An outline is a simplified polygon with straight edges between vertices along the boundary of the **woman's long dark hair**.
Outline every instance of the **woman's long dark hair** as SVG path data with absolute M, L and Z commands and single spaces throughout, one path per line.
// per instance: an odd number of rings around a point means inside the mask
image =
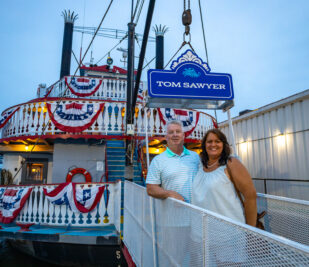
M 219 139 L 219 140 L 223 142 L 223 150 L 219 160 L 219 166 L 226 165 L 231 153 L 231 150 L 226 137 L 224 133 L 223 133 L 218 129 L 210 129 L 212 130 L 208 130 L 204 137 L 203 137 L 201 145 L 202 151 L 200 155 L 202 163 L 205 168 L 207 168 L 208 163 L 209 159 L 206 149 L 206 141 L 209 134 L 212 133 L 216 135 Z

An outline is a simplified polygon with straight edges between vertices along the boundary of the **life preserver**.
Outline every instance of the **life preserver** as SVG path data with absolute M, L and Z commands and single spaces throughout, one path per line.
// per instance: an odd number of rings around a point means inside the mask
M 74 175 L 77 174 L 83 174 L 85 177 L 87 183 L 90 183 L 92 179 L 90 173 L 86 170 L 82 168 L 76 168 L 72 170 L 68 172 L 68 173 L 66 177 L 66 182 L 71 182 Z

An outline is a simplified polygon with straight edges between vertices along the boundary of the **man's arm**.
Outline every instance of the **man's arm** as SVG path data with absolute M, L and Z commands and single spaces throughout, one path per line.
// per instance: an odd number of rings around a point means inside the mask
M 165 199 L 169 197 L 174 198 L 179 200 L 184 201 L 184 199 L 181 195 L 174 191 L 168 190 L 163 189 L 160 185 L 156 184 L 147 184 L 147 191 L 148 195 L 152 196 L 152 197 L 161 199 Z

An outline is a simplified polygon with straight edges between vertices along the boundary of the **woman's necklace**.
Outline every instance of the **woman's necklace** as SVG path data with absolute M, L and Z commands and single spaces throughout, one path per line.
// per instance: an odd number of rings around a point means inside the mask
M 207 168 L 210 168 L 214 166 L 218 163 L 218 160 L 213 163 L 214 164 L 208 165 L 207 163 Z

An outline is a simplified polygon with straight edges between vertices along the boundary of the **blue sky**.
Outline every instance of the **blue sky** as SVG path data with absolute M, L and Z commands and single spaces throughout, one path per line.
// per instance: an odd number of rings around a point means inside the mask
M 230 73 L 233 78 L 235 97 L 235 106 L 232 110 L 232 116 L 245 109 L 255 109 L 309 88 L 309 1 L 305 0 L 286 1 L 268 0 L 253 1 L 239 0 L 201 0 L 205 26 L 210 68 L 215 72 Z M 97 26 L 105 11 L 109 1 L 89 0 L 21 1 L 23 0 L 7 1 L 1 0 L 0 5 L 1 40 L 0 47 L 2 64 L 0 64 L 1 90 L 0 110 L 35 98 L 38 83 L 52 84 L 59 78 L 63 31 L 63 19 L 60 13 L 65 9 L 70 9 L 80 15 L 75 24 L 79 26 Z M 166 63 L 181 45 L 184 28 L 181 22 L 181 16 L 183 9 L 183 0 L 157 0 L 152 24 L 163 24 L 168 26 L 169 30 L 165 36 L 165 61 Z M 115 0 L 102 27 L 126 30 L 130 14 L 130 0 Z M 191 1 L 193 20 L 191 27 L 192 44 L 198 55 L 205 60 L 205 53 L 197 1 Z M 95 40 L 92 49 L 95 63 L 119 41 L 100 37 Z M 145 5 L 136 30 L 139 34 L 143 32 L 146 13 L 149 1 L 145 1 Z M 81 33 L 74 33 L 73 50 L 78 55 L 81 44 Z M 122 67 L 120 52 L 114 50 L 111 55 L 115 65 Z M 154 43 L 149 43 L 145 57 L 149 60 L 155 55 Z M 84 51 L 91 37 L 85 35 L 83 41 Z M 219 121 L 227 118 L 220 110 L 218 114 Z M 72 59 L 71 72 L 75 71 L 76 65 Z M 127 43 L 123 42 L 120 47 L 127 48 Z M 89 62 L 90 52 L 84 61 Z M 136 53 L 140 52 L 136 44 Z M 146 80 L 146 71 L 142 77 Z M 101 63 L 106 64 L 104 59 Z

